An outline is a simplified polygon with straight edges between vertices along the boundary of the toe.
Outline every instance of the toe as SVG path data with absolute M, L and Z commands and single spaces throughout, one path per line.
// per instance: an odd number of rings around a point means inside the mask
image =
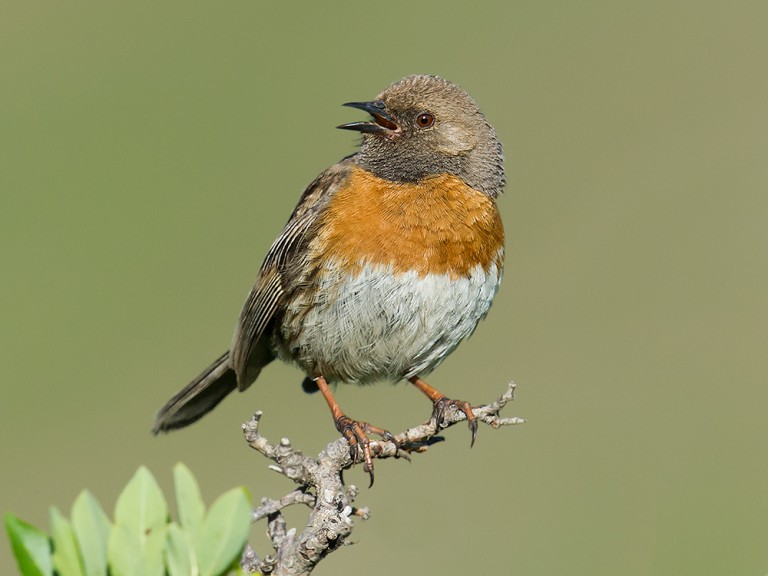
M 438 429 L 443 428 L 447 412 L 450 408 L 454 408 L 460 411 L 466 416 L 471 434 L 471 447 L 475 442 L 477 432 L 478 424 L 476 417 L 469 403 L 465 401 L 450 399 L 446 397 L 442 397 L 434 402 L 433 409 L 433 415 Z

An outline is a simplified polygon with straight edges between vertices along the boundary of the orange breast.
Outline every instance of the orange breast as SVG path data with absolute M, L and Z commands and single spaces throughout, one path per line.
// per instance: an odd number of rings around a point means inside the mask
M 366 263 L 390 265 L 394 272 L 415 271 L 421 275 L 430 273 L 447 274 L 453 277 L 467 276 L 478 264 L 487 271 L 494 262 L 500 271 L 504 238 L 503 226 L 495 202 L 485 194 L 469 187 L 457 177 L 448 175 L 436 176 L 419 183 L 397 183 L 382 179 L 355 167 L 341 189 L 337 191 L 323 218 L 319 233 L 310 249 L 319 260 L 332 259 L 354 271 Z

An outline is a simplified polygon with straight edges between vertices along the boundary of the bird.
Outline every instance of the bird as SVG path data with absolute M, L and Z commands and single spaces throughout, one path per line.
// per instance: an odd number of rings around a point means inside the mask
M 370 119 L 337 126 L 361 134 L 360 149 L 321 173 L 304 191 L 281 233 L 269 249 L 241 312 L 229 348 L 160 409 L 153 428 L 155 434 L 187 426 L 209 412 L 230 393 L 247 389 L 271 361 L 278 359 L 298 366 L 306 376 L 302 384 L 305 391 L 320 391 L 329 406 L 336 428 L 349 443 L 352 462 L 362 462 L 372 485 L 374 468 L 369 435 L 395 441 L 390 431 L 346 416 L 330 390 L 338 383 L 367 384 L 379 381 L 409 381 L 433 402 L 433 415 L 439 424 L 451 405 L 466 414 L 473 446 L 478 423 L 469 402 L 447 398 L 423 379 L 469 336 L 487 313 L 503 279 L 504 229 L 496 201 L 505 188 L 504 154 L 497 134 L 473 98 L 455 83 L 434 75 L 415 74 L 392 83 L 373 100 L 350 102 L 343 105 L 368 113 Z

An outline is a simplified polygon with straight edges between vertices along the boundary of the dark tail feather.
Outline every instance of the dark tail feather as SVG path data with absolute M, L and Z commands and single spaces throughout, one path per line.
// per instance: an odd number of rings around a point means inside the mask
M 213 409 L 224 397 L 237 388 L 237 382 L 235 372 L 229 367 L 229 352 L 225 352 L 195 379 L 174 396 L 160 409 L 152 430 L 154 434 L 184 427 L 196 421 Z

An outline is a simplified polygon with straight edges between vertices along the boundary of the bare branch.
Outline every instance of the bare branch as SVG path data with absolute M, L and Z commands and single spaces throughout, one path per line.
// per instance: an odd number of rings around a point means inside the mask
M 277 500 L 263 498 L 259 507 L 254 510 L 253 515 L 253 523 L 279 512 L 286 507 L 297 504 L 304 504 L 310 507 L 314 506 L 315 496 L 303 490 L 298 489 Z
M 342 437 L 329 444 L 315 457 L 310 457 L 293 448 L 286 437 L 275 446 L 259 433 L 259 423 L 263 413 L 257 412 L 243 427 L 245 437 L 250 446 L 274 462 L 269 468 L 285 476 L 301 487 L 276 500 L 264 498 L 253 514 L 254 522 L 266 518 L 268 522 L 268 534 L 276 554 L 260 559 L 252 548 L 247 547 L 241 562 L 244 571 L 283 576 L 308 575 L 326 555 L 343 545 L 353 530 L 352 516 L 368 519 L 369 509 L 352 506 L 359 491 L 355 485 L 344 486 L 342 472 L 354 464 L 347 441 Z M 443 439 L 435 434 L 466 419 L 466 414 L 452 406 L 443 415 L 439 425 L 434 419 L 396 435 L 394 441 L 371 441 L 371 452 L 376 459 L 407 458 L 412 454 L 426 451 L 430 445 Z M 510 382 L 506 391 L 496 401 L 472 409 L 477 419 L 494 428 L 523 423 L 523 419 L 514 417 L 502 418 L 499 413 L 514 397 L 515 384 Z M 300 534 L 295 528 L 287 529 L 281 510 L 296 503 L 311 507 L 308 523 Z

